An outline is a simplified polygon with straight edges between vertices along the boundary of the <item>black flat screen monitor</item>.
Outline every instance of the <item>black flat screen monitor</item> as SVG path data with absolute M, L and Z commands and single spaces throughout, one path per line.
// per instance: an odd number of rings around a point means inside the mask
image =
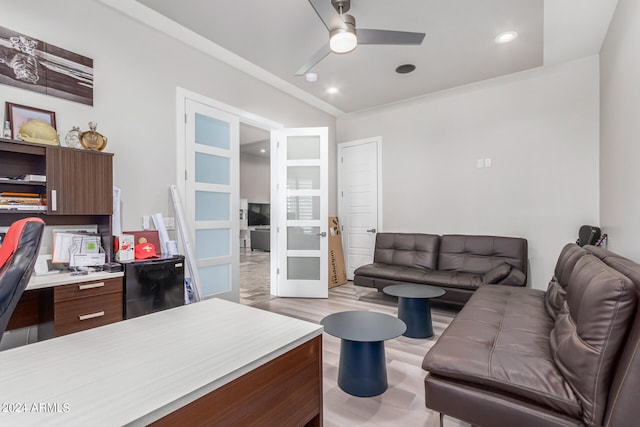
M 270 204 L 262 203 L 248 203 L 248 226 L 265 226 L 270 225 Z

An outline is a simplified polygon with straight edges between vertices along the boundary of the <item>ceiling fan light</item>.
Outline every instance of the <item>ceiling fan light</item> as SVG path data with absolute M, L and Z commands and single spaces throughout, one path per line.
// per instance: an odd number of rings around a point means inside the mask
M 338 53 L 346 53 L 352 51 L 357 45 L 357 37 L 354 30 L 353 32 L 350 27 L 347 29 L 336 29 L 331 31 L 330 38 L 330 48 L 333 52 Z

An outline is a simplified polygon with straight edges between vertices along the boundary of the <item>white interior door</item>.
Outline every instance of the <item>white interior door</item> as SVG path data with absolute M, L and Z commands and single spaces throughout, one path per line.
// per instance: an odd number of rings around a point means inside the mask
M 239 241 L 237 237 L 239 233 L 239 117 L 190 99 L 185 99 L 185 167 L 185 215 L 192 237 L 192 246 L 199 278 L 199 287 L 203 298 L 216 296 L 238 301 L 239 297 Z
M 381 205 L 379 183 L 379 169 L 381 142 L 379 137 L 369 139 L 339 144 L 338 150 L 339 162 L 338 170 L 339 174 L 339 218 L 343 228 L 342 234 L 348 280 L 353 280 L 355 268 L 372 262 L 375 243 L 376 232 L 381 228 Z
M 275 260 L 276 274 L 276 284 L 272 283 L 272 293 L 281 297 L 295 297 L 328 298 L 328 128 L 298 128 L 296 129 L 284 129 L 272 132 L 272 146 L 276 146 L 277 183 L 275 195 L 272 191 L 272 203 L 277 204 L 276 231 L 272 220 L 272 239 L 276 240 L 277 259 Z

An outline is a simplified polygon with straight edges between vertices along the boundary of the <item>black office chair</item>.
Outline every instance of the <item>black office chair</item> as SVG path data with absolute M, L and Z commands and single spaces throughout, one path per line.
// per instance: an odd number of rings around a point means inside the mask
M 44 221 L 39 218 L 26 218 L 13 223 L 8 230 L 0 248 L 0 341 L 15 308 L 29 281 L 35 265 L 44 229 Z

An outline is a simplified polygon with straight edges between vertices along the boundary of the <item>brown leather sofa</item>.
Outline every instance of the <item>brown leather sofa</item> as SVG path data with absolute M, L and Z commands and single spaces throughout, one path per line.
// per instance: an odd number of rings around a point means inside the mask
M 592 246 L 579 247 L 570 243 L 563 248 L 555 268 L 555 273 L 546 291 L 505 286 L 482 287 L 474 294 L 424 358 L 423 367 L 428 373 L 425 379 L 425 406 L 441 413 L 451 416 L 478 426 L 493 427 L 510 426 L 596 426 L 625 427 L 638 424 L 640 399 L 640 312 L 637 307 L 640 296 L 640 265 L 609 251 Z
M 436 299 L 442 302 L 463 305 L 475 291 L 485 284 L 498 284 L 518 286 L 525 286 L 527 282 L 528 247 L 526 239 L 511 237 L 468 235 L 439 235 L 415 233 L 377 233 L 373 263 L 358 267 L 354 272 L 354 284 L 358 286 L 373 287 L 380 290 L 389 285 L 401 283 L 414 283 L 439 286 L 446 291 L 445 295 Z

